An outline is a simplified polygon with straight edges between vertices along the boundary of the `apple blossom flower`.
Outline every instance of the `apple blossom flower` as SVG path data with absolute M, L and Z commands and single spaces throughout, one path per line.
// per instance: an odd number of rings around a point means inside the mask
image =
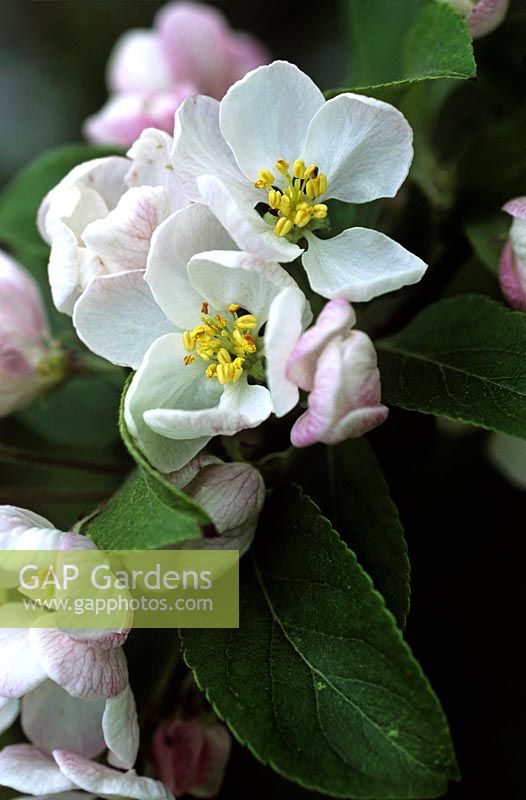
M 231 749 L 231 737 L 226 727 L 210 714 L 206 717 L 197 715 L 187 718 L 175 718 L 162 721 L 154 735 L 152 743 L 152 757 L 157 776 L 176 796 L 189 794 L 201 798 L 215 797 L 220 790 Z
M 319 441 L 332 446 L 347 439 L 361 436 L 384 422 L 388 414 L 388 409 L 380 403 L 381 394 L 379 374 L 374 346 L 366 334 L 352 329 L 357 319 L 351 305 L 343 299 L 334 299 L 325 306 L 314 325 L 300 337 L 287 362 L 285 379 L 308 392 L 308 409 L 295 423 L 291 432 L 291 443 L 297 447 L 306 447 Z
M 152 127 L 171 132 L 173 128 L 174 113 L 184 99 L 190 95 L 201 93 L 220 99 L 232 83 L 241 78 L 249 70 L 269 60 L 268 53 L 257 39 L 247 34 L 232 31 L 222 13 L 211 7 L 195 3 L 177 2 L 164 7 L 156 17 L 153 30 L 130 30 L 117 42 L 108 66 L 108 83 L 111 96 L 106 105 L 85 123 L 85 135 L 91 141 L 122 145 L 130 145 L 145 128 Z
M 134 698 L 129 686 L 126 659 L 121 647 L 127 635 L 127 630 L 65 631 L 55 628 L 0 628 L 0 646 L 3 652 L 0 667 L 0 703 L 5 707 L 9 699 L 20 700 L 22 729 L 35 748 L 51 751 L 56 748 L 64 748 L 89 758 L 98 756 L 107 747 L 110 752 L 110 762 L 119 767 L 132 768 L 138 750 L 138 729 Z M 7 550 L 49 550 L 98 549 L 85 536 L 57 531 L 49 521 L 30 511 L 10 506 L 0 506 L 0 548 Z M 0 626 L 3 612 L 8 609 L 0 606 Z M 0 784 L 3 779 L 0 768 Z
M 0 252 L 0 417 L 7 415 L 27 405 L 43 391 L 64 376 L 64 358 L 51 339 L 45 310 L 38 286 L 29 273 L 8 256 Z
M 251 545 L 257 525 L 259 514 L 265 501 L 265 486 L 260 472 L 249 464 L 237 463 L 225 463 L 217 457 L 204 453 L 193 459 L 179 471 L 167 474 L 166 478 L 178 489 L 188 495 L 207 512 L 214 525 L 214 531 L 208 531 L 199 539 L 193 539 L 178 543 L 175 549 L 238 549 L 242 556 Z
M 442 0 L 442 2 L 447 2 L 459 11 L 465 17 L 468 28 L 474 39 L 480 38 L 492 32 L 503 22 L 509 7 L 509 0 Z
M 25 794 L 48 800 L 67 800 L 84 797 L 125 798 L 136 800 L 174 800 L 172 793 L 158 781 L 151 778 L 138 776 L 133 768 L 124 772 L 96 762 L 77 754 L 58 748 L 51 753 L 28 744 L 6 746 L 0 753 L 0 785 L 7 786 Z
M 514 309 L 521 311 L 526 311 L 526 197 L 518 197 L 505 204 L 503 209 L 513 217 L 509 238 L 504 247 L 500 261 L 500 283 L 503 294 Z
M 96 276 L 134 269 L 144 269 L 151 236 L 156 227 L 174 211 L 187 204 L 174 176 L 170 161 L 171 137 L 160 131 L 149 129 L 144 132 L 129 151 L 128 158 L 114 156 L 92 160 L 76 166 L 43 200 L 38 215 L 38 224 L 42 236 L 51 245 L 49 276 L 54 304 L 60 312 L 71 314 L 75 303 L 91 280 Z
M 237 250 L 232 240 L 206 207 L 194 204 L 173 214 L 154 232 L 145 275 L 136 270 L 94 279 L 77 304 L 73 320 L 78 334 L 91 350 L 114 363 L 136 369 L 125 399 L 125 419 L 128 429 L 151 463 L 163 472 L 173 472 L 184 466 L 216 435 L 228 435 L 257 426 L 273 412 L 282 417 L 298 402 L 299 390 L 291 384 L 283 385 L 274 376 L 280 374 L 276 364 L 285 360 L 311 316 L 308 302 L 291 277 L 277 264 Z
M 310 78 L 290 63 L 279 61 L 252 71 L 230 89 L 221 102 L 204 96 L 187 99 L 176 114 L 173 156 L 173 166 L 189 199 L 209 206 L 240 248 L 269 260 L 287 263 L 301 257 L 312 289 L 326 298 L 342 297 L 361 302 L 420 280 L 427 267 L 422 261 L 382 233 L 359 227 L 347 229 L 334 238 L 326 238 L 330 217 L 330 197 L 349 203 L 361 203 L 395 195 L 408 173 L 413 154 L 411 128 L 399 110 L 378 100 L 346 92 L 328 101 Z

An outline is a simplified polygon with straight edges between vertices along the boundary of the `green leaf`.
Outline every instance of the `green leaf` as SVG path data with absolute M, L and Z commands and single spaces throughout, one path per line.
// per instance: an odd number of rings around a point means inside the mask
M 503 212 L 499 212 L 488 217 L 468 223 L 465 228 L 465 232 L 476 255 L 485 266 L 495 275 L 499 275 L 499 263 L 503 248 L 508 236 L 511 223 L 511 218 Z
M 404 533 L 396 507 L 390 497 L 388 488 L 373 450 L 365 438 L 348 441 L 336 447 L 319 446 L 312 448 L 298 459 L 293 472 L 293 479 L 298 482 L 319 506 L 321 510 L 331 521 L 348 546 L 355 552 L 360 563 L 372 578 L 376 587 L 382 594 L 388 607 L 396 617 L 399 624 L 403 628 L 409 610 L 410 594 L 410 566 Z M 320 481 L 320 473 L 326 477 Z
M 47 193 L 74 167 L 80 163 L 91 159 L 114 154 L 116 150 L 85 144 L 77 144 L 58 148 L 43 155 L 30 165 L 11 181 L 0 195 L 0 242 L 11 245 L 15 256 L 17 247 L 33 248 L 37 251 L 47 250 L 47 246 L 41 238 L 36 226 L 36 217 L 41 202 Z
M 440 415 L 526 439 L 526 317 L 483 295 L 461 295 L 437 303 L 425 309 L 401 333 L 377 343 L 382 380 L 383 400 L 406 409 Z
M 347 0 L 351 37 L 350 45 L 352 82 L 350 88 L 331 89 L 327 94 L 330 98 L 344 91 L 362 91 L 394 102 L 410 86 L 419 81 L 442 78 L 464 79 L 474 77 L 476 73 L 471 37 L 464 21 L 456 11 L 448 5 L 426 0 Z
M 75 377 L 52 389 L 45 395 L 39 398 L 28 407 L 17 414 L 17 418 L 38 434 L 52 442 L 83 447 L 104 447 L 119 439 L 119 435 L 117 423 L 121 385 L 108 377 L 98 376 Z M 121 380 L 125 374 L 123 370 Z
M 132 377 L 130 375 L 122 393 L 119 416 L 119 429 L 125 445 L 138 467 L 102 511 L 85 523 L 82 529 L 99 547 L 106 549 L 156 549 L 188 539 L 201 537 L 203 526 L 212 524 L 206 512 L 186 495 L 177 489 L 160 473 L 152 466 L 137 448 L 126 427 L 124 416 L 124 399 Z
M 334 796 L 354 798 L 423 798 L 440 796 L 457 771 L 447 724 L 439 704 L 379 595 L 351 552 L 312 502 L 291 486 L 276 491 L 265 508 L 253 552 L 242 561 L 240 620 L 239 630 L 182 631 L 184 657 L 219 716 L 226 720 L 234 734 L 263 762 L 271 765 L 277 772 L 301 785 Z
M 188 497 L 168 484 L 164 486 L 140 469 L 135 470 L 102 510 L 83 525 L 82 532 L 88 535 L 100 548 L 109 550 L 130 549 L 157 549 L 176 544 L 181 541 L 198 537 L 202 535 L 201 525 L 211 524 L 204 511 Z

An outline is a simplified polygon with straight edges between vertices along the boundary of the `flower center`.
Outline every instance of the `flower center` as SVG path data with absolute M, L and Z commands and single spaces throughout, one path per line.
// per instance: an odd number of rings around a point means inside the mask
M 259 363 L 262 356 L 262 350 L 259 338 L 254 333 L 258 328 L 257 316 L 247 313 L 239 313 L 240 305 L 236 303 L 229 304 L 227 312 L 228 317 L 218 312 L 213 318 L 208 312 L 208 303 L 204 302 L 201 309 L 201 323 L 192 330 L 185 331 L 182 335 L 185 348 L 190 354 L 184 358 L 185 366 L 194 363 L 196 356 L 209 363 L 204 372 L 207 378 L 216 379 L 222 384 L 238 382 L 244 371 L 259 378 Z
M 274 225 L 274 232 L 278 237 L 292 236 L 297 238 L 300 231 L 308 226 L 312 230 L 326 225 L 319 221 L 327 219 L 328 207 L 323 203 L 318 203 L 317 199 L 327 191 L 327 178 L 314 163 L 306 167 L 303 160 L 295 160 L 291 174 L 289 163 L 279 158 L 274 167 L 285 179 L 285 188 L 276 187 L 274 174 L 267 169 L 261 169 L 255 182 L 255 187 L 267 191 L 269 210 L 265 218 Z

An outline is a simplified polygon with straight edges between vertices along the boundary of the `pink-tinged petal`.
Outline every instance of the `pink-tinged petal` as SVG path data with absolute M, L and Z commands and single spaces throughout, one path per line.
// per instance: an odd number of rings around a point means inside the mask
M 128 152 L 128 156 L 131 161 L 131 165 L 126 177 L 126 182 L 130 187 L 145 186 L 165 186 L 169 192 L 171 203 L 171 210 L 176 211 L 186 206 L 188 202 L 177 177 L 172 162 L 172 155 L 173 141 L 172 136 L 165 132 L 154 128 L 147 128 L 133 144 Z M 172 114 L 170 133 L 173 131 L 174 119 Z
M 133 694 L 128 684 L 120 694 L 107 700 L 102 721 L 105 742 L 110 751 L 109 759 L 113 766 L 117 766 L 124 769 L 131 769 L 135 762 L 139 746 L 139 731 L 136 706 Z
M 299 246 L 290 242 L 286 238 L 276 236 L 273 228 L 260 216 L 255 207 L 261 198 L 255 197 L 252 189 L 233 184 L 221 179 L 215 174 L 207 174 L 197 178 L 197 185 L 200 192 L 200 201 L 205 203 L 228 232 L 240 250 L 258 254 L 259 257 L 272 261 L 289 262 L 299 257 L 303 251 Z
M 327 191 L 324 196 L 352 203 L 368 202 L 381 197 L 394 197 L 407 175 L 413 158 L 412 129 L 401 112 L 393 106 L 379 100 L 349 93 L 344 93 L 325 103 L 312 119 L 302 156 L 306 163 L 315 163 L 327 176 L 328 182 Z
M 123 773 L 73 754 L 63 750 L 54 750 L 53 756 L 61 772 L 65 776 L 76 786 L 84 790 L 103 797 L 112 796 L 131 798 L 133 800 L 173 800 L 171 793 L 159 782 L 152 779 L 137 776 L 134 770 Z
M 287 378 L 303 390 L 309 391 L 313 390 L 315 372 L 319 356 L 332 337 L 338 335 L 347 335 L 356 322 L 356 314 L 348 301 L 342 298 L 337 298 L 328 302 L 320 313 L 315 324 L 303 334 L 295 346 L 287 362 L 286 373 Z
M 27 529 L 36 528 L 51 529 L 53 526 L 48 520 L 28 510 L 12 506 L 4 505 L 0 507 L 0 549 L 14 549 L 18 539 Z
M 266 371 L 267 382 L 272 400 L 273 410 L 277 417 L 282 417 L 298 404 L 299 398 L 298 386 L 286 374 L 287 364 L 295 345 L 300 338 L 305 325 L 305 312 L 308 304 L 304 295 L 298 288 L 286 288 L 281 291 L 271 303 L 264 337 L 265 343 Z
M 512 216 L 521 219 L 526 219 L 526 196 L 522 196 L 513 199 L 509 201 L 503 206 L 503 210 Z
M 284 61 L 276 61 L 270 65 L 257 68 L 231 87 L 220 104 L 220 128 L 250 186 L 257 180 L 259 171 L 264 168 L 274 171 L 275 162 L 280 158 L 292 164 L 295 159 L 302 158 L 310 121 L 325 103 L 322 93 L 309 77 L 294 65 Z
M 97 546 L 89 539 L 84 535 L 72 532 L 65 532 L 62 537 L 58 550 L 67 550 L 81 551 L 90 550 L 88 551 L 98 550 Z
M 157 338 L 174 331 L 175 327 L 166 317 L 154 299 L 148 285 L 144 279 L 144 271 L 135 270 L 97 278 L 92 281 L 76 304 L 73 317 L 73 322 L 79 337 L 91 351 L 101 356 L 112 363 L 137 369 L 149 347 Z
M 62 631 L 54 629 L 32 628 L 29 635 L 34 649 L 47 676 L 73 696 L 86 699 L 107 698 L 119 694 L 125 687 L 128 681 L 128 671 L 125 655 L 120 647 L 103 648 L 91 643 L 75 640 Z
M 319 359 L 315 377 L 315 386 L 308 399 L 308 410 L 296 422 L 291 432 L 291 441 L 295 447 L 304 447 L 319 442 L 332 445 L 360 436 L 382 423 L 387 417 L 388 409 L 380 404 L 380 378 L 376 363 L 376 354 L 372 343 L 367 335 L 359 331 L 354 331 L 345 339 L 335 336 L 325 348 Z
M 216 796 L 220 790 L 231 749 L 231 738 L 225 726 L 218 722 L 195 718 L 183 720 L 166 720 L 158 727 L 152 743 L 152 756 L 157 775 L 176 796 L 190 794 L 197 797 L 208 798 Z
M 497 28 L 503 21 L 509 8 L 509 0 L 479 0 L 472 9 L 467 17 L 466 21 L 473 38 L 480 38 L 488 34 Z
M 204 467 L 212 465 L 220 465 L 225 463 L 219 458 L 203 451 L 185 465 L 179 470 L 164 475 L 177 489 L 184 490 L 187 485 L 195 478 Z
M 33 342 L 39 342 L 49 331 L 42 298 L 37 284 L 29 273 L 10 257 L 0 251 L 0 340 L 2 335 L 2 329 L 8 325 L 13 328 Z
M 377 231 L 363 228 L 351 228 L 330 239 L 321 240 L 311 233 L 307 232 L 308 250 L 303 254 L 302 261 L 308 276 L 311 287 L 320 295 L 327 298 L 344 297 L 350 301 L 365 302 L 378 296 L 418 282 L 424 274 L 428 266 L 419 258 L 385 235 Z
M 514 255 L 513 249 L 511 241 L 507 241 L 503 249 L 499 266 L 499 276 L 501 289 L 503 294 L 511 306 L 518 311 L 526 312 L 526 264 Z
M 220 105 L 217 100 L 202 95 L 186 99 L 175 115 L 174 140 L 172 158 L 175 174 L 179 179 L 183 190 L 188 199 L 195 202 L 202 202 L 201 193 L 197 186 L 197 178 L 210 173 L 230 185 L 244 185 L 244 178 L 237 165 L 232 152 L 223 138 L 219 125 L 219 113 Z
M 171 205 L 168 191 L 163 187 L 142 186 L 129 189 L 122 197 L 114 210 L 104 218 L 93 221 L 85 228 L 82 237 L 86 246 L 98 255 L 103 262 L 107 273 L 136 269 L 145 269 L 153 231 L 171 214 Z
M 111 91 L 118 93 L 137 92 L 142 92 L 146 93 L 169 90 L 173 83 L 168 64 L 164 57 L 158 36 L 152 31 L 140 29 L 133 29 L 128 31 L 117 41 L 108 64 L 108 83 Z
M 18 698 L 35 688 L 46 679 L 46 675 L 39 661 L 38 656 L 31 646 L 28 629 L 0 628 L 0 651 L 2 655 L 0 661 L 0 697 Z M 0 610 L 0 625 L 3 613 L 9 613 L 9 606 L 5 605 Z
M 65 690 L 48 680 L 23 697 L 21 723 L 25 735 L 34 745 L 48 751 L 66 747 L 72 752 L 91 758 L 99 755 L 105 750 L 102 722 L 105 705 L 104 699 L 88 700 L 71 697 Z
M 177 82 L 191 82 L 196 84 L 202 94 L 220 99 L 230 85 L 232 73 L 228 49 L 229 33 L 225 17 L 217 10 L 209 6 L 193 3 L 175 3 L 167 6 L 157 15 L 156 24 L 164 57 L 170 66 L 173 78 Z
M 38 748 L 28 744 L 9 745 L 0 751 L 0 784 L 20 792 L 27 792 L 33 795 L 54 794 L 76 788 L 74 783 L 62 773 L 51 756 Z
M 0 734 L 9 729 L 19 715 L 20 707 L 20 701 L 17 699 L 0 697 Z

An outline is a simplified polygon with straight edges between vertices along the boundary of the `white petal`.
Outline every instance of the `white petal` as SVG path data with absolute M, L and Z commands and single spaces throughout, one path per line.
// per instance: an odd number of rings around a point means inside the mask
M 192 441 L 173 441 L 155 433 L 144 421 L 144 414 L 148 409 L 178 406 L 184 408 L 191 408 L 212 405 L 217 402 L 222 390 L 218 383 L 204 378 L 203 363 L 184 365 L 183 361 L 185 354 L 181 334 L 169 334 L 156 341 L 147 352 L 139 369 L 132 380 L 125 399 L 125 419 L 128 428 L 140 448 L 153 465 L 163 472 L 169 472 L 179 469 L 194 457 L 209 441 L 210 436 L 203 436 Z
M 296 286 L 295 282 L 281 266 L 274 262 L 269 262 L 245 252 L 220 250 L 201 253 L 193 257 L 188 266 L 188 274 L 195 289 L 216 310 L 224 313 L 232 303 L 238 304 L 243 309 L 256 316 L 259 328 L 266 322 L 271 303 L 282 288 Z
M 228 146 L 224 140 L 219 127 L 219 103 L 214 99 L 200 95 L 186 99 L 175 115 L 174 143 L 172 157 L 175 174 L 180 180 L 183 191 L 189 200 L 200 202 L 201 198 L 196 182 L 197 178 L 205 174 L 212 174 L 224 180 L 229 184 L 244 184 L 243 177 Z
M 87 699 L 106 698 L 119 694 L 127 684 L 128 674 L 126 659 L 121 647 L 106 648 L 72 639 L 65 633 L 57 629 L 32 628 L 29 633 L 32 645 L 47 676 L 65 689 L 72 696 Z
M 80 339 L 87 345 L 89 349 L 112 363 L 137 369 L 146 351 L 156 339 L 174 330 L 174 326 L 165 316 L 155 301 L 148 285 L 144 279 L 144 271 L 134 271 L 100 277 L 93 280 L 76 304 L 73 317 L 74 324 Z
M 0 734 L 9 729 L 18 716 L 20 709 L 20 702 L 18 699 L 6 698 L 0 698 Z
M 136 269 L 145 269 L 153 231 L 171 214 L 170 198 L 166 188 L 161 186 L 143 186 L 129 189 L 121 198 L 115 209 L 101 219 L 97 219 L 86 226 L 82 235 L 85 245 L 100 258 L 107 273 Z
M 126 769 L 131 769 L 135 762 L 139 746 L 139 731 L 135 701 L 131 689 L 128 684 L 120 694 L 107 700 L 102 721 L 102 725 L 104 733 L 104 738 L 108 747 L 111 752 L 114 765 Z
M 188 202 L 172 166 L 172 156 L 173 140 L 171 136 L 163 131 L 152 128 L 146 128 L 128 151 L 128 157 L 133 161 L 126 176 L 126 182 L 130 187 L 147 185 L 148 186 L 164 186 L 168 189 L 171 200 L 171 210 L 176 211 L 185 206 Z
M 516 216 L 513 220 L 510 231 L 510 237 L 512 244 L 514 253 L 519 260 L 526 263 L 526 218 Z
M 199 440 L 203 437 L 211 438 L 216 435 L 230 436 L 244 429 L 256 427 L 272 414 L 272 406 L 268 390 L 264 386 L 249 385 L 243 377 L 236 382 L 225 386 L 217 404 L 200 410 L 188 410 L 179 408 L 167 409 L 153 409 L 145 412 L 144 417 L 146 424 L 159 434 L 174 439 L 186 439 Z
M 53 756 L 61 771 L 73 784 L 84 790 L 104 797 L 113 796 L 131 798 L 135 800 L 173 800 L 171 793 L 159 782 L 152 779 L 137 776 L 133 770 L 126 773 L 121 772 L 93 762 L 62 750 L 54 750 Z
M 232 150 L 240 167 L 250 182 L 255 182 L 262 167 L 274 171 L 275 162 L 281 158 L 292 164 L 294 160 L 301 157 L 310 120 L 324 104 L 324 96 L 312 80 L 294 65 L 284 61 L 277 61 L 270 65 L 257 68 L 231 87 L 222 101 L 220 111 L 220 125 L 222 134 Z
M 363 228 L 350 228 L 330 240 L 321 240 L 312 234 L 307 232 L 308 250 L 303 256 L 303 263 L 313 290 L 326 298 L 343 297 L 351 301 L 368 301 L 379 295 L 419 282 L 428 267 L 422 260 L 385 235 L 376 231 Z
M 105 703 L 104 699 L 86 700 L 72 697 L 63 689 L 51 681 L 47 680 L 23 698 L 21 722 L 24 734 L 36 746 L 49 751 L 58 748 L 64 748 L 89 758 L 98 756 L 106 748 L 102 728 L 102 721 Z
M 12 506 L 2 505 L 0 508 L 0 549 L 14 549 L 16 542 L 20 535 L 30 528 L 38 528 L 51 529 L 53 526 L 48 520 L 28 510 Z
M 327 197 L 333 197 L 347 202 L 358 203 L 368 202 L 377 198 L 394 196 L 407 176 L 413 155 L 411 128 L 403 115 L 394 107 L 379 100 L 352 94 L 342 94 L 324 104 L 311 122 L 303 155 L 306 163 L 315 163 L 328 177 Z
M 18 744 L 9 746 L 0 751 L 0 785 L 8 787 L 20 792 L 27 792 L 34 795 L 53 794 L 75 788 L 75 784 L 62 773 L 50 755 L 29 744 Z
M 196 180 L 200 193 L 200 200 L 206 204 L 229 233 L 239 249 L 254 253 L 262 258 L 283 262 L 292 261 L 300 256 L 303 251 L 299 246 L 290 242 L 283 237 L 276 236 L 273 227 L 266 222 L 254 208 L 261 198 L 254 190 L 229 183 L 214 175 L 206 174 Z
M 488 451 L 490 458 L 494 465 L 505 478 L 518 489 L 526 490 L 526 441 L 520 438 L 498 433 L 492 433 L 489 439 L 488 446 Z
M 133 29 L 128 31 L 117 41 L 108 64 L 108 82 L 111 90 L 118 93 L 140 91 L 149 92 L 167 90 L 171 87 L 173 80 L 168 64 L 164 57 L 158 36 L 154 31 L 143 29 Z
M 46 677 L 45 673 L 40 664 L 37 654 L 33 651 L 29 637 L 28 629 L 0 628 L 0 651 L 2 655 L 0 662 L 0 696 L 14 698 L 20 697 L 38 686 Z M 1 622 L 1 615 L 9 613 L 10 607 L 6 605 L 0 609 L 0 624 Z
M 303 320 L 307 301 L 302 292 L 297 288 L 288 288 L 281 291 L 272 303 L 265 333 L 265 349 L 267 382 L 271 395 L 274 413 L 279 417 L 283 416 L 298 404 L 299 392 L 297 385 L 287 378 L 286 371 L 288 360 L 303 331 Z
M 190 282 L 187 267 L 192 256 L 203 251 L 218 249 L 232 249 L 234 245 L 228 234 L 206 207 L 198 205 L 192 205 L 172 215 L 162 224 L 153 237 L 146 274 L 146 280 L 159 306 L 173 323 L 182 329 L 191 329 L 200 323 L 201 305 L 206 296 L 195 291 Z

